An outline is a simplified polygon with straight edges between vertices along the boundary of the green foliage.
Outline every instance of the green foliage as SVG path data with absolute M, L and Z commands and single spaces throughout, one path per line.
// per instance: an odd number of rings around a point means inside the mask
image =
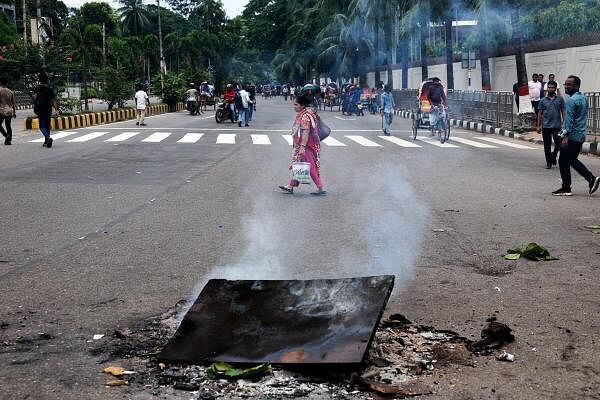
M 185 78 L 182 75 L 174 73 L 166 73 L 164 77 L 164 89 L 159 94 L 163 102 L 170 105 L 173 105 L 183 100 L 184 95 L 187 85 Z M 161 79 L 159 77 L 155 77 L 154 81 L 158 83 Z
M 120 105 L 130 98 L 131 98 L 132 88 L 131 82 L 127 80 L 123 69 L 119 68 L 108 67 L 104 69 L 103 74 L 104 85 L 99 97 L 108 103 L 110 109 L 114 105 Z
M 80 98 L 76 97 L 65 97 L 59 99 L 58 103 L 60 112 L 64 115 L 75 114 L 82 112 L 82 103 Z
M 15 27 L 8 19 L 5 13 L 0 12 L 0 46 L 6 46 L 11 44 L 17 39 L 17 35 Z

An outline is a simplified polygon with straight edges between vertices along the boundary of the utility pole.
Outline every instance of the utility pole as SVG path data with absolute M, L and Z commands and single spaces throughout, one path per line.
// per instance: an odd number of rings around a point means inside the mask
M 42 60 L 42 67 L 44 70 L 46 66 L 43 48 L 43 43 L 42 39 L 40 35 L 41 12 L 41 0 L 36 0 L 37 17 L 36 20 L 37 30 L 36 28 L 38 39 L 37 37 L 38 44 L 40 47 L 40 52 Z
M 103 63 L 103 67 L 106 67 L 106 35 L 105 24 L 103 21 L 102 26 L 102 45 Z
M 27 17 L 26 0 L 22 0 L 23 18 L 23 36 L 24 44 L 25 56 L 27 56 L 27 47 L 28 43 L 27 38 Z
M 164 76 L 166 68 L 164 58 L 163 52 L 162 35 L 161 21 L 160 12 L 160 0 L 157 0 L 157 4 L 158 8 L 157 7 L 158 17 L 158 28 L 159 38 L 160 60 L 160 71 L 161 87 L 161 91 L 164 91 Z

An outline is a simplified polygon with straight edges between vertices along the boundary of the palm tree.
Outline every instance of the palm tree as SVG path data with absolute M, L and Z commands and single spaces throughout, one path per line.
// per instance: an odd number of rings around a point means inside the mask
M 92 64 L 99 63 L 102 58 L 102 28 L 94 24 L 85 26 L 83 32 L 76 27 L 68 27 L 63 33 L 63 38 L 70 52 L 75 55 L 75 58 L 81 66 L 85 100 L 85 111 L 89 110 L 88 102 L 87 77 L 88 72 Z
M 148 12 L 142 0 L 119 0 L 123 7 L 119 8 L 118 11 L 120 13 L 123 29 L 133 35 L 138 35 L 145 31 L 150 25 L 148 18 Z
M 173 32 L 166 35 L 164 39 L 165 47 L 165 56 L 169 61 L 169 70 L 176 70 L 178 74 L 180 69 L 179 62 L 181 46 L 181 40 L 178 34 Z M 173 67 L 173 57 L 176 61 L 176 68 Z
M 144 61 L 148 81 L 152 80 L 151 79 L 150 74 L 151 58 L 157 59 L 156 57 L 159 53 L 158 49 L 159 47 L 159 41 L 157 36 L 153 34 L 149 34 L 144 37 L 143 41 Z

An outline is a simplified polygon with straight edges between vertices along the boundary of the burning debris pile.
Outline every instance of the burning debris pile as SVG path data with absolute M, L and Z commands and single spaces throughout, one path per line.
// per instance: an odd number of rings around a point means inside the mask
M 105 357 L 102 361 L 104 367 L 118 363 L 127 370 L 133 370 L 137 373 L 117 378 L 127 381 L 128 385 L 114 390 L 124 390 L 132 395 L 141 392 L 163 398 L 189 398 L 189 392 L 195 392 L 195 398 L 207 400 L 259 398 L 264 399 L 298 398 L 319 399 L 371 399 L 381 395 L 389 395 L 397 398 L 421 395 L 435 392 L 434 371 L 443 369 L 453 364 L 476 367 L 476 356 L 493 354 L 497 348 L 513 340 L 508 327 L 493 320 L 483 329 L 481 342 L 473 342 L 453 332 L 415 325 L 399 314 L 393 315 L 380 323 L 364 362 L 357 368 L 352 369 L 305 367 L 298 369 L 284 369 L 274 366 L 252 379 L 236 379 L 210 378 L 209 365 L 187 365 L 163 363 L 157 356 L 169 338 L 173 336 L 177 327 L 175 319 L 178 310 L 174 310 L 162 316 L 148 321 L 135 328 L 116 331 L 103 346 L 95 349 L 94 354 Z

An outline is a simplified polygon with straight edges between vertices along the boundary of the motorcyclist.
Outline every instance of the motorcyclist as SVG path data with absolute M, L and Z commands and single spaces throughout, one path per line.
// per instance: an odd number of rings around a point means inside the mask
M 190 88 L 185 92 L 186 98 L 186 104 L 188 111 L 189 109 L 192 115 L 196 115 L 200 113 L 199 110 L 199 103 L 198 92 L 196 88 L 194 83 L 190 83 Z
M 235 106 L 236 92 L 234 89 L 232 84 L 227 84 L 226 90 L 224 94 L 226 105 L 229 111 L 229 114 L 231 122 L 234 123 L 235 121 Z

